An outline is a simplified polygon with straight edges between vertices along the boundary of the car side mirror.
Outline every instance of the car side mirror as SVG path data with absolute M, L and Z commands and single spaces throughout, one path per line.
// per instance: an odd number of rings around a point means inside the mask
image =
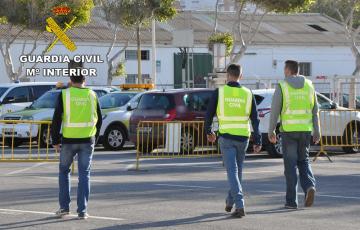
M 338 104 L 334 102 L 334 103 L 331 104 L 331 109 L 337 109 L 338 108 Z
M 129 104 L 127 108 L 127 111 L 131 111 L 136 109 L 138 104 L 137 102 L 133 102 Z

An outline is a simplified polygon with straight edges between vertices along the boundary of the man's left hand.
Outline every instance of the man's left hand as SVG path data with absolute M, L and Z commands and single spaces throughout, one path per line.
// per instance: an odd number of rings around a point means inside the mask
M 57 153 L 59 153 L 61 149 L 61 148 L 60 144 L 55 144 L 57 145 L 53 145 L 53 146 Z
M 253 145 L 253 149 L 255 153 L 259 153 L 261 151 L 262 147 L 261 145 Z

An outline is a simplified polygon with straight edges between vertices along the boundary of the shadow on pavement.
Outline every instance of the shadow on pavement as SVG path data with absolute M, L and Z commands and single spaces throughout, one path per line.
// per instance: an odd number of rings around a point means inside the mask
M 31 220 L 25 221 L 20 221 L 9 223 L 4 224 L 0 224 L 0 229 L 20 229 L 29 227 L 33 228 L 36 226 L 46 225 L 49 224 L 72 221 L 76 220 L 78 219 L 71 219 L 59 218 L 54 216 L 52 217 L 48 217 Z
M 129 224 L 112 226 L 101 228 L 97 228 L 101 230 L 120 229 L 144 229 L 149 228 L 168 227 L 172 226 L 171 227 L 183 225 L 202 223 L 207 223 L 214 222 L 231 218 L 232 217 L 223 213 L 209 213 L 207 214 L 203 214 L 203 215 L 185 218 L 168 220 L 159 221 L 151 222 L 133 223 Z

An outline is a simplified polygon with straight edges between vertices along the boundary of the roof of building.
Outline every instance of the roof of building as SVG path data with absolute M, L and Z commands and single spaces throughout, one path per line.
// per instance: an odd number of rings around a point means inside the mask
M 313 13 L 309 14 L 266 14 L 252 43 L 255 45 L 306 45 L 329 46 L 339 46 L 347 44 L 341 23 L 325 15 Z M 209 36 L 213 33 L 215 16 L 214 12 L 196 11 L 186 11 L 180 13 L 173 19 L 165 23 L 157 23 L 157 28 L 156 35 L 158 44 L 171 45 L 173 38 L 173 31 L 177 30 L 192 29 L 194 36 L 194 45 L 207 44 Z M 91 23 L 84 26 L 73 28 L 66 33 L 73 39 L 78 41 L 99 42 L 112 42 L 114 34 L 114 30 L 109 28 L 106 22 L 94 17 Z M 235 19 L 235 12 L 220 12 L 218 18 L 218 32 L 232 32 Z M 135 32 L 124 28 L 118 28 L 117 41 L 122 42 L 128 41 L 134 44 L 136 39 Z M 150 43 L 151 39 L 151 28 L 143 28 L 141 32 L 141 38 L 143 43 Z M 255 20 L 250 15 L 243 19 L 243 30 L 246 31 L 250 28 L 251 21 L 258 21 L 261 15 L 255 16 Z M 16 34 L 20 28 L 13 28 L 10 34 L 5 30 L 6 25 L 1 25 L 0 37 L 12 35 Z M 36 33 L 32 31 L 25 31 L 18 37 L 23 39 L 36 38 Z M 51 41 L 53 37 L 52 33 L 44 32 L 39 38 Z

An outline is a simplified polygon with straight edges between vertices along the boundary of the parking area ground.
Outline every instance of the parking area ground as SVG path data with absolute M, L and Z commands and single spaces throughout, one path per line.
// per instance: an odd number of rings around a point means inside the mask
M 58 207 L 57 203 L 58 187 L 57 183 L 58 163 L 0 163 L 0 229 L 257 229 L 322 229 L 331 230 L 360 229 L 360 154 L 337 154 L 333 157 L 334 163 L 330 163 L 323 157 L 312 165 L 318 181 L 318 192 L 315 205 L 311 208 L 302 208 L 303 195 L 299 196 L 301 207 L 298 211 L 283 210 L 285 185 L 283 174 L 282 160 L 269 158 L 266 154 L 249 155 L 246 160 L 244 174 L 244 188 L 246 195 L 247 217 L 240 219 L 234 219 L 224 212 L 224 199 L 228 188 L 225 171 L 220 158 L 145 160 L 141 161 L 141 171 L 134 171 L 135 161 L 135 151 L 130 149 L 120 152 L 95 151 L 92 175 L 92 191 L 89 207 L 90 219 L 78 221 L 75 215 L 62 219 L 55 218 L 53 213 Z M 72 176 L 72 213 L 76 211 L 76 195 L 77 175 Z

